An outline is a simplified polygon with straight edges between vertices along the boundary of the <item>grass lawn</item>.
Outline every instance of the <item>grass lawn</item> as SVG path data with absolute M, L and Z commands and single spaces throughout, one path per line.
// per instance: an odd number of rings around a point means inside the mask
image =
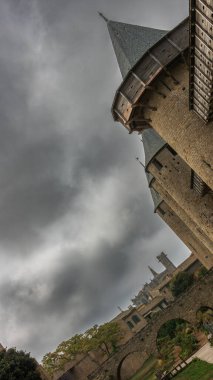
M 175 377 L 174 380 L 212 380 L 213 378 L 213 364 L 210 364 L 204 361 L 198 360 L 200 359 L 195 359 L 190 363 L 188 367 Z
M 204 361 L 198 360 L 200 359 L 195 359 L 189 364 L 185 370 L 184 370 L 173 379 L 176 380 L 213 380 L 213 364 L 210 364 Z M 143 367 L 129 380 L 156 380 L 156 378 L 154 374 L 155 370 L 156 362 L 156 358 L 152 357 L 151 357 L 144 363 Z
M 146 360 L 146 361 L 142 367 L 130 380 L 155 380 L 156 378 L 154 374 L 155 371 L 156 359 L 157 358 L 151 357 L 150 358 Z

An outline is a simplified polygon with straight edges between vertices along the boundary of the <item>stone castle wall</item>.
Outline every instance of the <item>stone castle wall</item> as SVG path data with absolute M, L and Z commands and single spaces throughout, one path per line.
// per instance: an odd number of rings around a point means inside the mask
M 165 188 L 163 188 L 161 184 L 157 181 L 153 181 L 152 183 L 152 187 L 158 192 L 169 206 L 176 214 L 188 227 L 194 234 L 210 252 L 213 252 L 213 244 L 209 237 L 202 231 L 199 225 L 191 218 L 189 216 L 183 208 L 173 199 Z
M 172 74 L 180 83 L 175 85 L 171 77 L 162 76 L 153 83 L 159 92 L 165 93 L 166 97 L 164 98 L 155 92 L 151 92 L 149 96 L 149 104 L 157 108 L 157 112 L 147 108 L 144 118 L 151 119 L 151 125 L 156 131 L 179 155 L 203 180 L 213 190 L 213 122 L 206 124 L 192 111 L 189 111 L 189 73 L 186 64 L 178 62 L 172 64 L 169 69 Z M 164 82 L 168 85 L 171 91 L 159 81 L 163 78 Z
M 207 269 L 211 269 L 213 265 L 213 256 L 209 250 L 200 241 L 182 220 L 178 217 L 172 209 L 163 201 L 160 205 L 160 209 L 157 208 L 156 212 L 167 224 L 177 235 L 185 244 L 196 256 L 199 260 Z M 165 213 L 162 214 L 161 210 Z
M 201 229 L 203 233 L 209 237 L 213 245 L 213 196 L 209 193 L 202 197 L 201 197 L 190 187 L 191 177 L 191 168 L 177 155 L 173 155 L 166 146 L 165 148 L 158 153 L 155 158 L 163 167 L 159 170 L 156 166 L 153 159 L 147 169 L 159 183 L 169 194 L 174 201 L 179 205 L 196 224 Z
M 161 326 L 168 321 L 173 319 L 180 318 L 186 320 L 194 326 L 197 324 L 196 314 L 200 307 L 205 306 L 213 308 L 213 294 L 212 290 L 213 286 L 213 271 L 211 270 L 206 277 L 196 283 L 187 291 L 182 295 L 177 298 L 164 310 L 155 315 L 147 326 L 137 334 L 115 354 L 104 363 L 103 363 L 102 367 L 89 376 L 89 380 L 103 380 L 110 379 L 111 375 L 113 379 L 117 379 L 117 370 L 124 357 L 134 352 L 141 352 L 141 365 L 151 355 L 157 354 L 157 347 L 156 343 L 158 332 Z M 122 380 L 127 380 L 124 372 L 121 367 L 121 374 L 123 374 Z M 122 366 L 125 365 L 125 359 Z

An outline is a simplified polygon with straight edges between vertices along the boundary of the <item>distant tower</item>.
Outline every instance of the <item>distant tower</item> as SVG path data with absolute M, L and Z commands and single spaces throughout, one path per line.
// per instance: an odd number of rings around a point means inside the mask
M 174 264 L 168 259 L 167 255 L 163 252 L 161 252 L 161 254 L 157 256 L 158 261 L 166 268 L 169 273 L 172 273 L 176 268 Z
M 148 267 L 155 279 L 158 275 L 158 273 L 149 266 Z

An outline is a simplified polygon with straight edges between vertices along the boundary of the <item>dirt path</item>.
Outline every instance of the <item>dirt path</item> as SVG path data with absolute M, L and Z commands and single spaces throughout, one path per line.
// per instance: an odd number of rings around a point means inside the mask
M 194 354 L 188 359 L 187 358 L 187 363 L 189 363 L 196 357 L 209 363 L 213 363 L 213 347 L 211 347 L 209 343 L 207 343 Z

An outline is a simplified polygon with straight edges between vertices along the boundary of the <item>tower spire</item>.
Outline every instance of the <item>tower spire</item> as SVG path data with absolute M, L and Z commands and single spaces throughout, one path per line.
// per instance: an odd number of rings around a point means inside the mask
M 154 278 L 158 276 L 158 273 L 155 271 L 149 266 L 148 265 L 149 270 L 150 270 L 154 277 Z
M 108 23 L 109 20 L 104 16 L 102 12 L 98 12 L 99 15 L 101 15 L 99 16 L 103 18 L 106 23 Z
M 144 55 L 146 51 L 161 39 L 167 32 L 167 31 L 146 27 L 108 20 L 102 13 L 99 13 L 102 18 L 107 22 L 108 29 L 111 39 L 114 50 L 123 79 L 140 58 Z

